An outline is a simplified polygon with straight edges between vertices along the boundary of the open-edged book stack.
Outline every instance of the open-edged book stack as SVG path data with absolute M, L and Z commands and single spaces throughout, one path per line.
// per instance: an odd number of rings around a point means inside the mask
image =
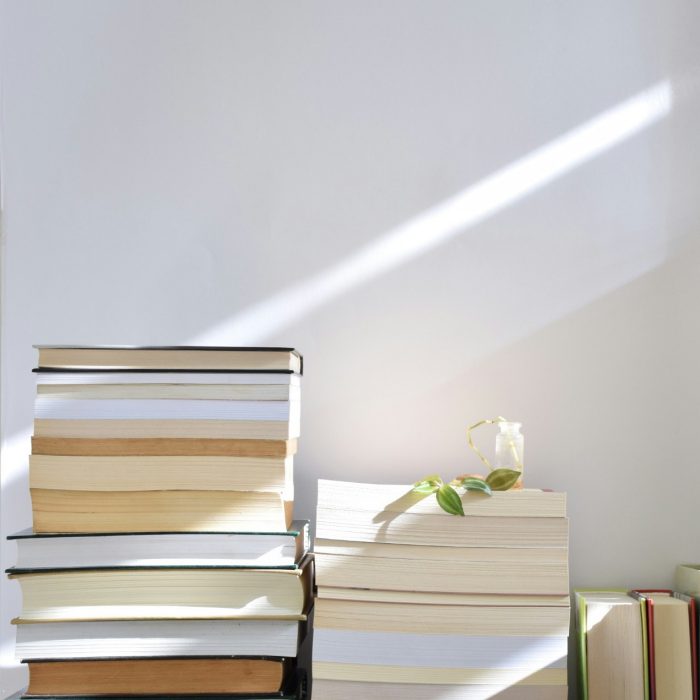
M 7 572 L 22 588 L 23 606 L 17 625 L 17 655 L 28 663 L 31 677 L 26 697 L 219 695 L 292 697 L 298 694 L 303 672 L 297 660 L 307 632 L 313 574 L 306 521 L 293 521 L 293 462 L 300 430 L 300 394 L 301 356 L 291 348 L 38 346 L 34 432 L 29 466 L 34 529 L 16 534 L 18 564 Z
M 314 700 L 340 700 L 351 696 L 385 700 L 428 700 L 439 697 L 461 700 L 496 698 L 516 700 L 564 700 L 567 696 L 567 645 L 569 622 L 568 533 L 565 495 L 528 489 L 488 495 L 471 493 L 462 496 L 465 518 L 448 515 L 439 508 L 434 498 L 412 493 L 410 486 L 362 484 L 320 480 L 319 486 L 315 550 L 318 592 L 316 603 L 313 663 Z

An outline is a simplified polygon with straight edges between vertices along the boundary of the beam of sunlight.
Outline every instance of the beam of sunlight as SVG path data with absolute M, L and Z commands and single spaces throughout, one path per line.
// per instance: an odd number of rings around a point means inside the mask
M 192 339 L 192 344 L 250 344 L 261 340 L 286 327 L 342 294 L 425 253 L 519 201 L 661 120 L 671 112 L 673 101 L 670 81 L 663 81 L 634 96 L 526 155 L 364 246 L 341 262 L 254 305 Z

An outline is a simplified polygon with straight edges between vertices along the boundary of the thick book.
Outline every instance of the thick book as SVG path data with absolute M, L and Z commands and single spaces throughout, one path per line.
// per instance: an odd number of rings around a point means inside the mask
M 477 683 L 467 685 L 433 684 L 416 684 L 397 682 L 365 682 L 349 680 L 331 680 L 315 678 L 314 683 L 314 696 L 320 700 L 347 700 L 351 698 L 362 698 L 362 700 L 537 700 L 568 700 L 568 690 L 566 685 L 539 685 L 527 684 L 526 679 L 512 684 L 508 683 L 493 684 Z
M 26 571 L 15 568 L 10 570 L 10 578 L 18 581 L 22 591 L 22 609 L 20 617 L 24 622 L 162 619 L 304 619 L 311 597 L 312 573 L 312 558 L 308 555 L 297 569 L 249 569 L 218 567 L 176 568 L 165 567 L 83 570 Z
M 318 480 L 317 535 L 320 539 L 425 546 L 518 548 L 568 548 L 568 520 L 565 516 L 565 494 L 541 491 L 522 491 L 496 492 L 491 496 L 469 492 L 461 496 L 466 518 L 453 518 L 449 523 L 449 536 L 445 536 L 446 516 L 433 498 L 412 492 L 411 486 L 381 485 Z
M 155 532 L 278 532 L 287 530 L 292 521 L 292 502 L 284 502 L 280 492 L 178 490 L 174 491 L 88 491 L 45 489 L 30 489 L 34 531 L 38 533 Z
M 325 507 L 320 501 L 317 510 L 317 536 L 324 539 L 414 545 L 443 545 L 455 548 L 474 547 L 531 548 L 554 547 L 568 549 L 568 518 L 562 518 L 468 516 L 458 519 L 443 512 L 434 514 L 395 513 L 386 517 L 380 512 L 343 510 L 332 507 Z M 445 536 L 446 517 L 451 517 L 449 538 Z
M 418 605 L 479 606 L 542 607 L 556 607 L 569 609 L 570 603 L 569 594 L 563 595 L 528 595 L 480 594 L 468 594 L 436 592 L 422 592 L 322 586 L 317 586 L 317 594 L 318 598 L 348 601 L 395 603 Z
M 566 595 L 569 591 L 568 552 L 563 548 L 522 549 L 486 547 L 465 548 L 456 553 L 454 547 L 418 546 L 374 543 L 349 543 L 321 539 L 316 542 L 317 583 L 322 586 L 446 593 L 457 593 Z
M 663 700 L 667 698 L 675 700 L 697 700 L 697 672 L 696 619 L 695 601 L 692 597 L 666 590 L 634 590 L 629 593 L 642 602 L 646 612 L 646 628 L 648 643 L 649 687 L 651 700 Z
M 296 454 L 298 447 L 297 440 L 220 439 L 194 438 L 69 438 L 32 436 L 32 454 L 37 455 L 71 456 L 108 456 L 115 457 L 138 456 L 186 456 L 251 457 L 267 457 L 284 458 Z
M 42 419 L 38 418 L 34 420 L 34 436 L 42 438 L 62 438 L 100 440 L 109 439 L 150 439 L 177 438 L 229 440 L 265 440 L 284 441 L 298 438 L 300 434 L 300 426 L 297 413 L 291 420 L 163 419 Z
M 37 420 L 145 420 L 163 421 L 170 420 L 287 421 L 296 425 L 299 421 L 300 401 L 257 401 L 216 399 L 175 399 L 167 398 L 147 399 L 143 398 L 121 399 L 58 398 L 41 394 L 36 397 L 34 404 L 34 415 Z
M 648 646 L 645 626 L 646 614 L 641 602 L 624 591 L 601 591 L 575 590 L 576 639 L 578 648 L 579 692 L 580 700 L 649 700 L 648 665 Z
M 700 564 L 681 564 L 676 567 L 674 582 L 674 589 L 680 592 L 691 595 L 696 596 L 700 595 Z
M 27 695 L 64 695 L 165 694 L 178 695 L 198 693 L 270 693 L 279 691 L 283 685 L 285 674 L 291 671 L 290 659 L 270 658 L 181 657 L 175 658 L 147 659 L 29 660 L 29 681 Z
M 263 347 L 162 346 L 81 346 L 37 345 L 39 368 L 46 369 L 132 370 L 137 369 L 176 370 L 215 370 L 302 373 L 302 356 L 293 348 Z
M 31 489 L 50 489 L 84 491 L 133 491 L 204 490 L 280 492 L 285 500 L 293 500 L 293 457 L 279 458 L 269 457 L 173 456 L 90 456 L 38 455 L 34 454 L 29 457 L 29 484 Z
M 392 603 L 330 599 L 319 597 L 315 603 L 314 629 L 327 629 L 388 632 L 403 632 L 417 634 L 459 635 L 468 630 L 470 635 L 485 636 L 536 636 L 566 637 L 569 633 L 569 608 L 562 606 L 523 606 L 491 604 L 485 605 Z
M 40 370 L 35 372 L 36 394 L 43 396 L 50 396 L 58 398 L 120 398 L 124 399 L 143 398 L 154 398 L 260 400 L 291 400 L 300 398 L 300 376 L 295 374 L 264 373 L 148 372 L 97 372 L 81 371 L 77 372 Z
M 309 548 L 309 521 L 294 521 L 287 531 L 264 533 L 250 532 L 130 533 L 126 534 L 100 533 L 81 535 L 57 533 L 35 533 L 30 529 L 8 537 L 17 544 L 16 569 L 34 570 L 51 569 L 87 569 L 156 566 L 224 566 L 253 568 L 272 567 L 296 568 Z
M 188 656 L 261 656 L 296 657 L 298 646 L 306 634 L 306 623 L 293 620 L 224 620 L 220 619 L 202 620 L 167 620 L 97 621 L 31 623 L 14 619 L 17 634 L 16 656 L 19 660 L 157 657 Z
M 318 497 L 319 507 L 332 509 L 381 513 L 388 519 L 392 514 L 429 515 L 439 515 L 444 514 L 434 496 L 416 493 L 409 485 L 371 484 L 318 479 Z M 566 518 L 566 494 L 534 489 L 521 489 L 504 492 L 495 492 L 490 496 L 482 493 L 468 492 L 461 496 L 465 516 L 506 517 Z

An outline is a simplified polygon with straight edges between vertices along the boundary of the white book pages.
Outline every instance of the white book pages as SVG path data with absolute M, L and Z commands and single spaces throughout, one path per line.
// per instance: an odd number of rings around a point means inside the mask
M 535 670 L 549 668 L 561 669 L 566 668 L 568 637 L 544 636 L 533 637 L 519 636 L 479 636 L 399 633 L 387 632 L 363 632 L 328 629 L 316 629 L 314 635 L 313 661 L 325 662 L 410 667 L 489 669 L 522 669 Z
M 301 381 L 300 375 L 283 373 L 245 373 L 223 372 L 208 373 L 204 372 L 56 372 L 35 372 L 35 381 L 37 385 L 83 384 L 89 385 L 104 384 L 197 384 L 232 385 L 259 384 L 300 386 Z
M 124 657 L 202 656 L 213 655 L 250 655 L 296 657 L 299 622 L 282 620 L 205 620 L 199 621 L 159 620 L 155 621 L 122 621 L 35 623 L 17 625 L 16 658 L 21 659 Z
M 37 419 L 70 420 L 241 420 L 282 421 L 296 419 L 300 411 L 300 403 L 296 401 L 246 401 L 210 400 L 142 399 L 62 399 L 39 395 L 35 400 L 35 415 Z

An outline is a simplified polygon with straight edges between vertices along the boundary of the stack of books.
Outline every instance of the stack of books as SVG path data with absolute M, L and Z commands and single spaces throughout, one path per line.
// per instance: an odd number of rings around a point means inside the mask
M 320 480 L 315 548 L 317 592 L 313 656 L 314 700 L 338 700 L 350 697 L 387 700 L 474 700 L 487 697 L 514 700 L 564 700 L 567 696 L 567 644 L 569 628 L 568 526 L 565 494 L 526 489 L 489 495 L 469 493 L 462 496 L 465 518 L 443 513 L 434 498 L 413 493 L 410 486 L 362 484 Z
M 18 562 L 8 573 L 21 585 L 23 604 L 17 623 L 17 656 L 29 664 L 30 679 L 26 697 L 232 694 L 242 696 L 298 697 L 303 691 L 303 670 L 298 662 L 311 602 L 312 562 L 308 552 L 308 522 L 293 521 L 293 460 L 299 435 L 301 356 L 287 348 L 121 347 L 76 347 L 40 346 L 30 478 L 34 530 L 17 534 Z

